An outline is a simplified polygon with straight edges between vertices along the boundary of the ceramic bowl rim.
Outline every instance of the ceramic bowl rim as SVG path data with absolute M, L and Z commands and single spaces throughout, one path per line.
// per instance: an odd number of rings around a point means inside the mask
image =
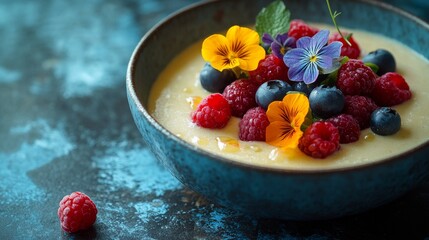
M 176 17 L 197 9 L 217 2 L 218 1 L 210 0 L 191 4 L 181 9 L 170 14 L 145 33 L 134 49 L 127 67 L 126 80 L 126 85 L 127 91 L 132 100 L 131 104 L 135 104 L 140 114 L 158 131 L 159 131 L 171 141 L 173 141 L 190 151 L 194 151 L 201 155 L 205 155 L 209 160 L 217 161 L 236 167 L 282 175 L 284 174 L 295 175 L 316 175 L 325 174 L 344 173 L 356 171 L 362 171 L 367 169 L 395 163 L 395 162 L 400 161 L 416 152 L 429 147 L 429 140 L 426 141 L 408 150 L 397 155 L 385 158 L 372 162 L 357 165 L 322 169 L 288 169 L 277 167 L 270 167 L 241 162 L 223 157 L 210 152 L 191 144 L 180 138 L 162 126 L 147 110 L 140 101 L 135 90 L 135 70 L 140 53 L 147 43 L 163 26 L 167 25 Z M 423 27 L 429 31 L 429 24 L 417 17 L 403 10 L 397 8 L 387 3 L 370 0 L 350 0 L 353 2 L 358 2 L 376 6 L 392 12 L 408 19 Z

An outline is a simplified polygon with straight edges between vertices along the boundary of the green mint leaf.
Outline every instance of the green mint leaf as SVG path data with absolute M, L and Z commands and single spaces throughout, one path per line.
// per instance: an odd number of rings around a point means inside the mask
M 277 34 L 281 34 L 285 33 L 289 30 L 290 16 L 290 11 L 286 7 L 282 0 L 276 0 L 260 11 L 256 18 L 256 23 L 255 28 L 261 38 L 265 32 L 271 35 L 271 36 L 275 38 Z

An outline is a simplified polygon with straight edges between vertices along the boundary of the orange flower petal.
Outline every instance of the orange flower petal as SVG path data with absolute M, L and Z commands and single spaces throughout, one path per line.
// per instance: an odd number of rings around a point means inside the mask
M 270 123 L 266 130 L 266 142 L 272 145 L 283 148 L 289 148 L 296 147 L 303 133 L 301 127 L 309 110 L 309 103 L 308 99 L 304 94 L 298 93 L 292 93 L 286 95 L 280 103 L 280 101 L 276 101 L 270 104 L 267 111 L 267 116 L 270 122 Z
M 307 114 L 309 110 L 309 101 L 305 94 L 299 93 L 292 93 L 286 95 L 283 100 L 284 105 L 288 107 L 284 108 L 289 112 L 287 114 L 290 116 L 295 116 L 299 113 L 301 113 L 304 115 L 304 119 Z M 301 121 L 300 125 L 303 123 Z
M 295 128 L 288 124 L 284 122 L 272 122 L 274 123 L 270 123 L 266 130 L 266 142 L 271 145 L 283 148 L 292 148 L 297 146 L 300 139 L 303 133 L 300 129 Z
M 282 101 L 273 101 L 275 102 L 270 103 L 266 112 L 267 117 L 270 122 L 280 121 L 282 122 L 287 120 L 285 120 L 284 109 L 285 109 L 284 104 Z
M 285 122 L 276 121 L 276 122 L 271 123 L 267 126 L 266 131 L 266 142 L 270 144 L 278 147 L 282 147 L 282 141 L 287 137 L 288 137 L 287 133 L 292 133 L 293 129 L 290 125 Z
M 301 112 L 297 114 L 291 121 L 292 126 L 293 126 L 297 129 L 301 129 L 301 125 L 304 123 L 306 115 Z

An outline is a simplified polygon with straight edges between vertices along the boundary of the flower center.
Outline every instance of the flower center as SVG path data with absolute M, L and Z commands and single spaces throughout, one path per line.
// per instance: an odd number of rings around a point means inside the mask
M 233 70 L 236 74 L 237 76 L 237 69 L 234 69 L 234 68 L 239 66 L 240 64 L 239 60 L 239 56 L 235 53 L 230 53 L 228 56 L 228 61 L 227 59 L 229 67 L 229 68 Z
M 310 57 L 310 61 L 314 63 L 315 62 L 317 61 L 318 57 L 315 55 L 314 55 Z
M 231 61 L 235 61 L 233 60 L 237 58 L 237 55 L 234 53 L 230 53 L 228 57 L 230 60 Z

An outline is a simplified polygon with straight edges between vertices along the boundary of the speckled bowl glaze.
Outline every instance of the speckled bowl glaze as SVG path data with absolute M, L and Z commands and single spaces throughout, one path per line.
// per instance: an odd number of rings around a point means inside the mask
M 138 44 L 131 58 L 128 69 L 126 86 L 130 109 L 138 129 L 156 157 L 185 185 L 221 205 L 258 216 L 294 220 L 309 220 L 333 218 L 358 213 L 379 206 L 392 200 L 412 189 L 429 176 L 429 141 L 406 153 L 374 163 L 353 167 L 331 170 L 313 170 L 309 171 L 283 170 L 260 167 L 239 163 L 208 153 L 182 140 L 161 126 L 146 109 L 150 89 L 159 74 L 173 57 L 189 45 L 211 34 L 222 31 L 235 24 L 244 25 L 252 25 L 259 10 L 271 2 L 270 0 L 228 0 L 224 1 L 211 1 L 190 6 L 170 16 L 147 33 Z M 332 0 L 331 5 L 342 12 L 341 23 L 344 27 L 357 28 L 379 33 L 402 42 L 429 58 L 429 26 L 422 21 L 385 4 L 367 1 L 347 0 Z M 286 0 L 286 5 L 291 10 L 293 17 L 315 22 L 331 23 L 324 1 L 300 0 Z

